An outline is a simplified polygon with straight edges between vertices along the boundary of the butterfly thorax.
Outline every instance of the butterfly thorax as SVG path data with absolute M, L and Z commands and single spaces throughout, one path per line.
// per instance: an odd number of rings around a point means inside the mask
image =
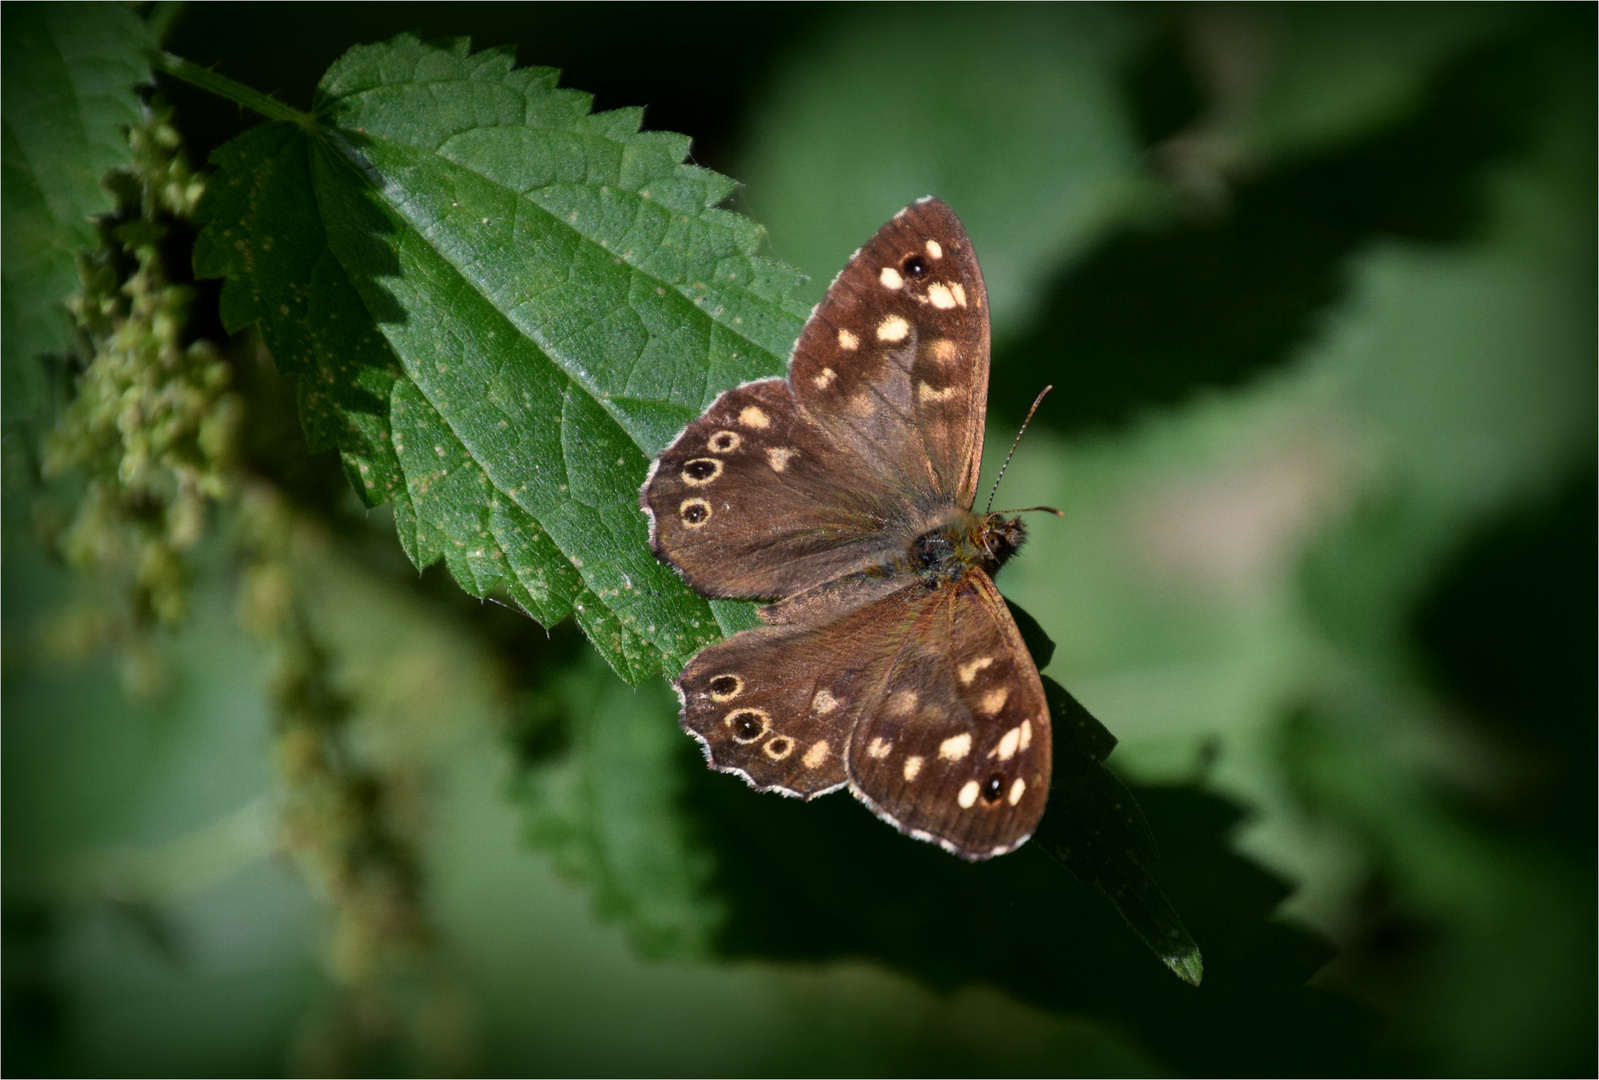
M 978 515 L 967 510 L 956 510 L 952 521 L 922 533 L 911 543 L 906 560 L 924 585 L 935 588 L 960 577 L 973 568 L 982 569 L 991 577 L 1019 548 L 1025 539 L 1025 527 L 1019 518 L 1006 519 L 1000 514 Z

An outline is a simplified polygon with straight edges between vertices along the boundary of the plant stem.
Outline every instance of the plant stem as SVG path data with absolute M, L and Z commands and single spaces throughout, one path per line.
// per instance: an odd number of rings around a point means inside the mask
M 271 120 L 290 122 L 308 129 L 314 126 L 314 118 L 252 88 L 167 52 L 153 51 L 150 55 L 152 65 L 158 70 L 234 102 Z

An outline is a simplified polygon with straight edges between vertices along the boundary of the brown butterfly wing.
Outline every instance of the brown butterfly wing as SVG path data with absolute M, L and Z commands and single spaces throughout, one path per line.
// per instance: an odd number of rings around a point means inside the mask
M 704 596 L 780 598 L 890 560 L 950 507 L 972 505 L 980 460 L 989 360 L 986 291 L 967 236 L 948 206 L 930 198 L 909 207 L 880 230 L 836 279 L 800 334 L 787 379 L 762 380 L 726 392 L 659 457 L 641 492 L 641 505 L 651 516 L 651 547 Z
M 674 564 L 688 583 L 704 596 L 761 598 L 782 597 L 886 559 L 903 544 L 902 534 L 912 526 L 909 503 L 890 480 L 850 453 L 804 414 L 785 379 L 767 379 L 725 392 L 658 457 L 640 497 L 651 518 L 651 545 L 657 556 Z
M 986 573 L 974 569 L 955 582 L 931 592 L 917 613 L 905 647 L 897 652 L 851 736 L 848 763 L 852 791 L 883 818 L 910 835 L 932 840 L 967 859 L 981 859 L 1013 850 L 1031 835 L 1046 808 L 1051 776 L 1051 727 L 1041 679 L 1003 600 Z
M 745 630 L 696 654 L 675 683 L 683 703 L 682 724 L 703 743 L 711 767 L 743 776 L 753 787 L 807 798 L 836 789 L 848 780 L 845 763 L 850 736 L 899 650 L 903 649 L 927 591 L 920 584 L 909 583 L 875 602 L 858 603 L 867 591 L 836 597 L 825 611 L 807 608 L 805 620 Z
M 854 608 L 843 597 L 831 616 L 816 614 L 819 621 L 748 629 L 696 655 L 675 684 L 683 701 L 683 725 L 703 743 L 711 767 L 740 775 L 756 788 L 809 798 L 848 783 L 859 799 L 903 831 L 974 860 L 1011 850 L 1028 838 L 1043 813 L 1050 777 L 1050 724 L 1040 679 L 1000 595 L 985 574 L 975 570 L 959 581 L 935 590 L 916 582 Z M 991 797 L 994 777 L 1000 777 L 998 797 Z
M 800 403 L 851 455 L 872 461 L 913 487 L 917 496 L 968 509 L 974 501 L 983 440 L 990 347 L 988 310 L 982 274 L 966 232 L 947 205 L 930 197 L 905 208 L 850 259 L 801 333 L 788 374 Z

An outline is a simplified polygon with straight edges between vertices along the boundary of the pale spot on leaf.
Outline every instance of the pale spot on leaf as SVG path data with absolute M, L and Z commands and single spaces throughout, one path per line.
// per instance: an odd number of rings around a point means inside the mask
M 909 325 L 904 318 L 898 315 L 889 315 L 878 325 L 876 333 L 879 339 L 888 342 L 900 342 L 909 334 Z
M 958 794 L 957 801 L 961 808 L 968 809 L 974 805 L 979 793 L 979 783 L 974 780 L 969 780 L 963 785 Z
M 947 760 L 954 761 L 961 760 L 969 753 L 973 739 L 969 733 L 962 733 L 942 741 L 939 750 L 939 756 Z
M 906 759 L 903 769 L 903 774 L 904 778 L 907 782 L 915 780 L 921 769 L 924 759 L 918 755 L 912 755 Z

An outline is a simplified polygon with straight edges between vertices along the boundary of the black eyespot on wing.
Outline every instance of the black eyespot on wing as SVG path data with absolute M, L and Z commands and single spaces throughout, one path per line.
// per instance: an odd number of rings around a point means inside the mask
M 903 272 L 908 276 L 914 279 L 920 279 L 926 276 L 929 268 L 925 257 L 919 254 L 912 254 L 907 256 L 902 263 Z
M 682 518 L 690 524 L 699 524 L 709 516 L 709 510 L 699 501 L 685 505 L 682 511 Z
M 991 775 L 984 781 L 979 793 L 986 802 L 995 803 L 1002 797 L 1004 788 L 1004 777 L 997 773 Z
M 718 471 L 718 463 L 708 459 L 696 459 L 688 462 L 683 470 L 686 475 L 694 479 L 703 480 L 708 478 Z
M 714 694 L 721 695 L 730 695 L 738 688 L 738 681 L 733 675 L 721 675 L 712 679 L 708 685 L 708 689 Z

